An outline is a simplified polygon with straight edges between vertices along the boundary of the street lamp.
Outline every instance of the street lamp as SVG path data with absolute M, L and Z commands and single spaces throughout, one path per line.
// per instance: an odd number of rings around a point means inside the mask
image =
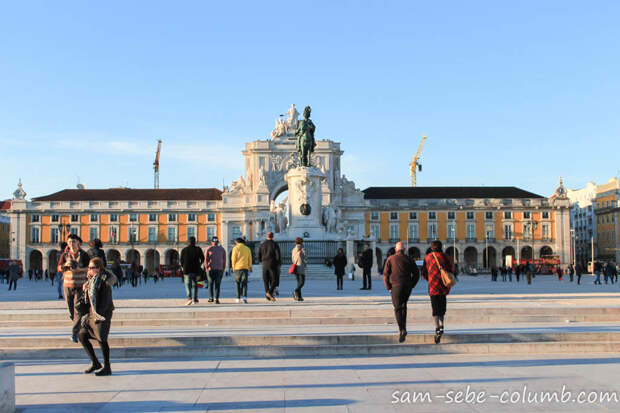
M 491 232 L 492 228 L 491 226 L 485 226 L 485 243 L 486 263 L 486 268 L 488 271 L 489 267 L 489 254 L 488 247 L 489 233 Z
M 453 265 L 456 265 L 456 222 L 454 219 L 452 222 L 451 233 L 451 235 L 453 243 Z
M 574 229 L 570 229 L 571 239 L 572 258 L 572 262 L 573 268 L 576 264 L 576 248 L 575 233 L 575 229 L 573 228 Z

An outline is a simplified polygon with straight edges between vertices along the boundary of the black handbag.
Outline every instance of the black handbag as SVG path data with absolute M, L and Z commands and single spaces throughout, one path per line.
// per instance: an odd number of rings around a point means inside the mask
M 204 282 L 206 279 L 206 272 L 202 267 L 196 277 L 196 282 Z

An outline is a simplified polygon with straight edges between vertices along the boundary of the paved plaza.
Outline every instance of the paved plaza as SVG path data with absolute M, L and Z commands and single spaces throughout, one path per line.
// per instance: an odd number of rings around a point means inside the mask
M 396 344 L 390 301 L 379 279 L 374 280 L 372 291 L 359 291 L 361 280 L 346 281 L 344 291 L 336 291 L 334 280 L 310 279 L 304 291 L 305 303 L 295 303 L 289 295 L 294 283 L 289 277 L 282 278 L 280 299 L 274 304 L 265 301 L 256 270 L 249 285 L 249 304 L 235 304 L 231 278 L 224 280 L 222 305 L 208 304 L 205 290 L 200 290 L 200 304 L 184 307 L 184 289 L 180 280 L 170 279 L 133 288 L 129 284 L 114 290 L 116 309 L 110 337 L 113 373 L 111 377 L 86 376 L 81 371 L 89 364 L 82 348 L 68 340 L 69 325 L 63 300 L 58 300 L 49 282 L 21 280 L 15 293 L 0 289 L 0 340 L 3 344 L 2 358 L 16 363 L 16 402 L 18 411 L 115 411 L 156 412 L 160 411 L 367 412 L 411 411 L 430 412 L 547 412 L 620 411 L 620 378 L 617 345 L 620 286 L 592 285 L 593 277 L 584 275 L 581 285 L 549 276 L 537 276 L 532 284 L 489 281 L 489 276 L 464 276 L 449 298 L 445 342 L 437 346 L 425 343 L 433 328 L 425 281 L 419 282 L 410 301 L 407 347 Z M 292 352 L 290 343 L 305 339 L 305 345 Z M 256 349 L 242 357 L 239 348 Z M 534 335 L 546 336 L 543 342 L 528 337 Z M 339 345 L 350 336 L 350 347 Z M 130 351 L 137 345 L 143 355 Z M 497 343 L 480 343 L 480 337 Z M 399 354 L 405 348 L 416 354 Z M 174 352 L 166 346 L 175 341 Z M 147 351 L 150 345 L 163 350 Z M 337 338 L 339 343 L 322 343 Z M 541 396 L 552 398 L 541 403 Z M 281 352 L 269 352 L 270 346 Z

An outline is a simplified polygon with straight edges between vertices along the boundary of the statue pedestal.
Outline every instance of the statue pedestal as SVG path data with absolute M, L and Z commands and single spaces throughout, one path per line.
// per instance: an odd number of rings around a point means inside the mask
M 326 239 L 326 233 L 322 224 L 321 191 L 321 183 L 325 179 L 325 175 L 319 169 L 312 167 L 298 167 L 290 170 L 284 177 L 288 184 L 289 198 L 289 214 L 290 220 L 287 231 L 286 231 L 289 238 L 301 237 L 307 239 Z

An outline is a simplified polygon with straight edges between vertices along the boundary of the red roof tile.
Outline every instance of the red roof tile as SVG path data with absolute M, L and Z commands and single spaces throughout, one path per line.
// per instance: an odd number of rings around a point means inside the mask
M 143 189 L 121 188 L 112 188 L 108 189 L 67 189 L 45 196 L 34 198 L 33 201 L 124 201 L 147 200 L 153 201 L 162 200 L 221 200 L 222 191 L 216 188 L 185 188 L 163 189 Z

